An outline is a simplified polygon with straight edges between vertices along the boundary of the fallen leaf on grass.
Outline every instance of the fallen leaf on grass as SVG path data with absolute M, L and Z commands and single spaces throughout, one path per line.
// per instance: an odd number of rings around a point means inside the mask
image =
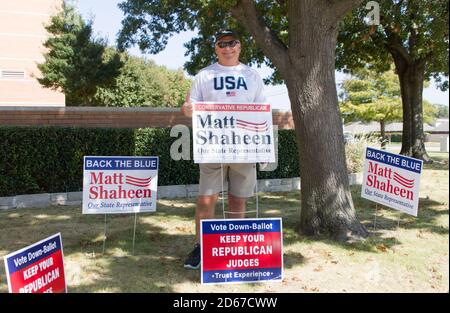
M 303 286 L 300 288 L 306 291 L 319 292 L 320 290 L 320 289 L 316 287 L 308 288 L 308 286 L 304 285 L 306 286 Z
M 383 244 L 379 244 L 381 245 L 377 245 L 376 248 L 381 251 L 383 252 L 387 252 L 388 248 Z
M 434 279 L 438 280 L 442 280 L 442 275 L 436 275 L 438 276 L 433 276 Z
M 322 266 L 319 266 L 315 268 L 314 269 L 315 272 L 319 272 L 323 270 Z
M 191 232 L 191 228 L 186 226 L 178 226 L 177 225 L 176 230 L 181 232 L 184 233 L 189 233 Z

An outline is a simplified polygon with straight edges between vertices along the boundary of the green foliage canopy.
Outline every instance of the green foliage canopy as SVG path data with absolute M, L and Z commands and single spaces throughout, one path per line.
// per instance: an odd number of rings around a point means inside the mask
M 435 106 L 437 110 L 436 114 L 436 118 L 449 118 L 449 109 L 448 105 L 436 104 L 435 105 Z
M 400 88 L 398 79 L 394 72 L 390 71 L 380 75 L 373 71 L 365 69 L 357 72 L 353 78 L 344 80 L 342 85 L 343 91 L 341 95 L 343 99 L 341 106 L 341 111 L 346 117 L 346 121 L 359 120 L 368 121 L 389 122 L 401 120 L 402 116 L 402 109 L 400 97 Z
M 38 80 L 46 87 L 55 89 L 59 88 L 66 94 L 66 105 L 114 106 L 121 107 L 143 106 L 158 107 L 174 107 L 182 105 L 186 94 L 190 87 L 190 80 L 185 78 L 182 70 L 173 71 L 141 58 L 132 56 L 125 52 L 121 53 L 114 48 L 107 46 L 106 40 L 99 38 L 94 38 L 92 34 L 92 21 L 85 22 L 72 6 L 64 5 L 63 10 L 52 18 L 47 30 L 51 35 L 44 45 L 50 50 L 45 56 L 45 63 L 38 65 L 44 76 Z
M 442 90 L 448 90 L 449 19 L 448 21 L 449 5 L 448 0 L 416 0 L 412 1 L 392 0 L 379 1 L 380 25 L 367 25 L 367 17 L 368 11 L 363 5 L 356 8 L 341 22 L 336 55 L 337 59 L 336 66 L 345 72 L 349 72 L 364 67 L 368 64 L 379 72 L 389 70 L 392 63 L 392 53 L 397 54 L 408 63 L 425 62 L 425 79 L 428 80 L 432 77 L 436 80 Z
M 138 57 L 132 56 L 126 53 L 121 53 L 121 59 L 124 64 L 113 86 L 99 87 L 94 97 L 95 102 L 99 105 L 105 106 L 126 107 L 132 107 L 136 106 L 145 107 L 178 107 L 182 105 L 186 94 L 190 88 L 191 84 L 191 79 L 186 79 L 182 70 L 170 70 L 162 66 L 158 66 L 152 61 L 148 61 Z M 114 55 L 115 50 L 109 54 Z
M 217 30 L 225 28 L 234 29 L 239 35 L 242 44 L 241 61 L 246 64 L 259 66 L 265 64 L 274 69 L 274 73 L 271 77 L 266 79 L 266 83 L 281 83 L 282 79 L 274 65 L 264 54 L 244 27 L 237 22 L 230 12 L 230 8 L 236 4 L 237 0 L 201 0 L 129 0 L 118 4 L 126 16 L 122 22 L 122 28 L 118 37 L 119 48 L 124 49 L 137 44 L 142 51 L 155 54 L 161 51 L 165 48 L 170 37 L 175 33 L 190 30 L 198 31 L 197 36 L 191 39 L 185 46 L 187 50 L 185 54 L 190 59 L 183 65 L 190 75 L 194 75 L 201 69 L 215 62 L 214 43 L 214 35 Z M 256 6 L 265 22 L 283 43 L 287 45 L 288 38 L 287 5 L 286 1 L 261 0 L 256 2 Z
M 346 122 L 361 120 L 366 122 L 373 121 L 387 123 L 402 120 L 402 108 L 400 94 L 400 87 L 397 75 L 392 70 L 379 74 L 372 70 L 364 69 L 355 70 L 353 77 L 345 80 L 342 84 L 341 103 L 341 111 L 343 114 Z M 438 108 L 425 100 L 423 101 L 424 111 L 424 121 L 431 124 L 437 116 Z
M 51 35 L 43 45 L 49 50 L 45 55 L 45 63 L 37 65 L 44 76 L 37 79 L 43 86 L 54 89 L 60 89 L 66 94 L 66 105 L 95 105 L 93 98 L 99 86 L 107 87 L 114 84 L 114 79 L 119 73 L 122 63 L 119 56 L 116 54 L 108 58 L 105 57 L 106 41 L 100 38 L 94 38 L 92 34 L 92 20 L 86 23 L 73 7 L 67 5 L 63 5 L 63 10 L 51 18 L 51 23 L 45 28 Z

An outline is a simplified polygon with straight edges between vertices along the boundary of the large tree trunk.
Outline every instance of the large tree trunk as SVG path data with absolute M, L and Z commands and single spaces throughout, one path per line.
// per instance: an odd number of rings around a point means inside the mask
M 426 151 L 425 144 L 425 137 L 423 127 L 423 97 L 422 99 L 423 90 L 424 72 L 425 70 L 423 62 L 408 63 L 401 60 L 400 61 L 398 56 L 394 57 L 396 68 L 400 83 L 402 100 L 403 116 L 403 129 L 401 154 L 423 160 L 425 162 L 433 162 Z
M 349 185 L 345 155 L 342 123 L 339 110 L 335 80 L 335 52 L 337 33 L 337 22 L 331 25 L 330 18 L 323 17 L 325 8 L 318 6 L 302 7 L 303 1 L 295 1 L 290 10 L 300 10 L 293 13 L 298 17 L 299 26 L 296 33 L 291 34 L 293 41 L 301 43 L 301 47 L 289 47 L 289 58 L 292 64 L 286 76 L 286 83 L 289 93 L 299 152 L 302 206 L 300 226 L 302 233 L 310 235 L 325 234 L 339 240 L 344 240 L 352 236 L 366 237 L 368 233 L 356 218 L 355 212 Z
M 289 44 L 285 45 L 267 25 L 257 10 L 253 0 L 239 0 L 231 10 L 232 14 L 250 31 L 264 52 L 276 66 L 286 83 L 289 94 L 297 139 L 300 167 L 302 208 L 300 219 L 300 232 L 309 235 L 323 234 L 339 240 L 346 240 L 353 237 L 365 237 L 369 234 L 357 219 L 349 186 L 345 154 L 342 123 L 339 110 L 335 80 L 335 54 L 337 34 L 337 22 L 355 5 L 362 0 L 342 0 L 338 1 L 318 0 L 288 1 L 289 37 Z

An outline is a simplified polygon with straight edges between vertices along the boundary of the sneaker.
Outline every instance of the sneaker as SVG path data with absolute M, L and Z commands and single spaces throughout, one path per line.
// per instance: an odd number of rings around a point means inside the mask
M 189 254 L 184 264 L 185 269 L 186 268 L 193 269 L 199 269 L 200 267 L 200 256 L 201 258 L 200 244 L 197 243 L 194 248 Z

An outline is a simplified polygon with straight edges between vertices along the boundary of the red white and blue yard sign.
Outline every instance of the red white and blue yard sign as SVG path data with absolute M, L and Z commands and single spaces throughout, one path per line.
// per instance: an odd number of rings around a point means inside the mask
M 62 293 L 67 292 L 64 271 L 62 242 L 60 232 L 34 244 L 12 253 L 5 256 L 4 260 L 9 291 L 11 293 Z
M 158 157 L 117 157 L 95 156 L 84 156 L 83 204 L 83 214 L 102 214 L 152 212 L 156 211 L 157 189 L 158 167 L 159 162 Z
M 261 104 L 254 103 L 249 104 L 204 102 L 202 103 L 195 103 L 192 119 L 193 131 L 193 137 L 194 163 L 242 163 L 275 162 L 274 134 L 273 130 L 271 106 L 265 103 Z
M 417 216 L 418 210 L 420 178 L 423 162 L 420 160 L 367 147 L 366 151 L 365 160 L 363 181 L 361 193 L 362 197 L 411 215 Z
M 283 262 L 282 223 L 281 218 L 266 219 L 235 219 L 201 220 L 201 284 L 234 283 L 274 281 L 281 281 L 283 277 Z

